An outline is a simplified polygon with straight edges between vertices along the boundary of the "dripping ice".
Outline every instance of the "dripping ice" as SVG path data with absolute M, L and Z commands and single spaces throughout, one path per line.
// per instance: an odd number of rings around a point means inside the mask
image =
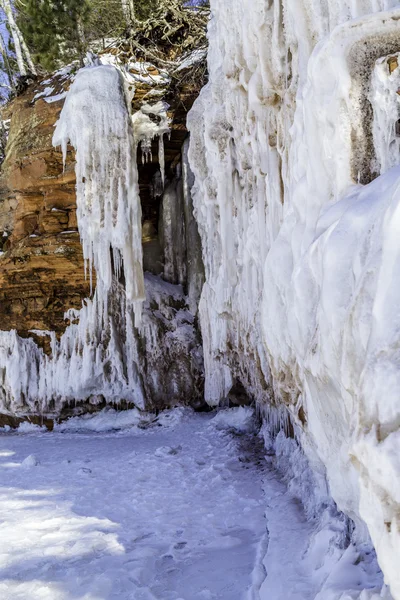
M 356 522 L 355 536 L 364 541 L 371 535 L 381 566 L 396 598 L 400 598 L 398 505 L 399 497 L 399 317 L 400 145 L 395 126 L 399 119 L 400 67 L 389 69 L 388 59 L 396 60 L 400 33 L 399 4 L 394 0 L 263 1 L 210 0 L 215 14 L 209 25 L 208 81 L 189 115 L 190 145 L 189 159 L 195 175 L 194 207 L 202 240 L 206 277 L 199 309 L 205 359 L 207 401 L 215 406 L 226 396 L 237 378 L 260 404 L 271 402 L 287 406 L 301 443 L 315 471 L 326 474 L 329 490 L 338 506 Z
M 78 224 L 84 256 L 91 277 L 94 269 L 96 277 L 94 297 L 85 299 L 80 310 L 70 310 L 64 316 L 70 322 L 60 340 L 50 331 L 51 355 L 45 355 L 32 339 L 22 339 L 13 331 L 0 333 L 0 373 L 3 388 L 2 403 L 4 412 L 37 411 L 49 414 L 52 405 L 56 414 L 66 400 L 98 402 L 106 396 L 108 403 L 117 403 L 122 399 L 144 409 L 145 399 L 139 365 L 137 328 L 141 321 L 142 304 L 146 296 L 142 262 L 141 210 L 136 159 L 137 144 L 143 142 L 145 146 L 160 134 L 160 168 L 164 174 L 162 136 L 169 131 L 165 105 L 159 102 L 153 107 L 146 104 L 142 126 L 138 127 L 138 119 L 130 115 L 126 94 L 125 72 L 111 64 L 103 65 L 97 62 L 79 70 L 69 91 L 53 136 L 53 145 L 61 146 L 65 163 L 69 142 L 76 150 L 77 210 Z M 151 330 L 156 324 L 149 322 L 144 324 L 147 352 L 155 353 L 151 343 L 158 338 Z M 111 298 L 119 316 L 117 325 L 109 305 Z M 155 282 L 147 277 L 147 288 L 152 295 Z M 160 296 L 160 302 L 168 303 L 168 290 Z M 151 114 L 160 116 L 153 121 L 147 116 Z M 123 271 L 124 285 L 119 280 Z
M 94 267 L 97 280 L 97 293 L 105 302 L 115 274 L 117 278 L 122 267 L 125 276 L 127 300 L 134 305 L 135 321 L 139 325 L 141 305 L 144 299 L 144 285 L 142 263 L 141 224 L 141 210 L 133 133 L 125 97 L 122 76 L 114 66 L 102 65 L 81 69 L 70 89 L 53 137 L 53 145 L 61 146 L 65 162 L 68 142 L 76 149 L 76 168 L 77 216 L 84 257 L 89 265 L 90 276 Z
M 141 106 L 140 110 L 135 113 L 132 117 L 134 136 L 136 145 L 140 145 L 142 153 L 142 159 L 143 163 L 147 162 L 152 159 L 151 148 L 152 141 L 155 137 L 159 137 L 159 145 L 158 154 L 162 183 L 164 186 L 165 179 L 164 135 L 169 133 L 169 121 L 167 113 L 168 106 L 164 101 L 160 101 L 153 105 L 146 103 Z

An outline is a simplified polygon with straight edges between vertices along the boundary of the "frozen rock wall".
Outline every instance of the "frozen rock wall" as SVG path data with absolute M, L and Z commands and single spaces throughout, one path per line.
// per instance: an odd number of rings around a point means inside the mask
M 395 0 L 282 0 L 217 0 L 211 0 L 213 16 L 209 29 L 209 80 L 190 114 L 191 143 L 189 157 L 195 176 L 194 203 L 201 236 L 206 277 L 200 304 L 200 317 L 204 341 L 207 402 L 215 405 L 239 384 L 262 405 L 272 404 L 288 408 L 296 434 L 316 472 L 325 472 L 331 493 L 339 508 L 355 520 L 358 540 L 371 535 L 383 572 L 395 598 L 400 598 L 398 559 L 400 552 L 400 422 L 399 219 L 400 186 L 398 65 L 397 54 L 400 49 L 400 10 Z
M 80 237 L 88 282 L 82 295 L 73 305 L 65 298 L 64 318 L 58 328 L 46 327 L 31 314 L 27 331 L 21 337 L 18 322 L 12 322 L 15 328 L 7 330 L 5 318 L 0 319 L 0 363 L 0 417 L 58 417 L 77 412 L 91 411 L 108 404 L 123 407 L 134 405 L 140 408 L 159 409 L 178 404 L 202 405 L 203 401 L 203 371 L 201 341 L 196 318 L 198 295 L 191 293 L 193 273 L 186 280 L 186 262 L 198 253 L 200 245 L 188 247 L 190 227 L 196 224 L 185 208 L 191 201 L 187 180 L 188 164 L 180 156 L 180 145 L 175 153 L 176 173 L 171 167 L 170 147 L 164 152 L 163 136 L 168 130 L 170 120 L 165 103 L 145 104 L 131 115 L 132 85 L 126 86 L 127 73 L 120 66 L 96 63 L 79 70 L 74 76 L 54 132 L 53 145 L 62 149 L 68 183 L 75 183 L 71 174 L 72 146 L 75 151 L 76 197 L 76 217 L 73 230 L 61 231 L 60 236 L 66 234 Z M 161 219 L 160 227 L 169 230 L 163 267 L 172 283 L 143 272 L 142 259 L 142 214 L 137 156 L 138 145 L 148 165 L 155 148 L 161 163 L 159 168 L 160 180 L 166 176 L 167 165 L 169 181 L 164 202 L 169 208 L 169 218 Z M 67 290 L 76 282 L 68 280 L 68 272 L 57 273 L 62 257 L 73 253 L 58 238 L 49 240 L 38 225 L 31 236 L 45 247 L 44 256 L 51 256 L 49 245 L 54 253 L 51 265 Z M 21 295 L 25 297 L 30 293 L 29 282 L 43 273 L 43 265 L 32 264 L 32 273 L 17 268 L 13 245 L 5 243 L 1 267 L 10 263 L 10 280 L 27 279 Z M 46 202 L 46 209 L 51 216 L 63 213 L 65 226 L 70 222 L 53 194 Z M 77 251 L 78 258 L 71 265 L 83 281 L 84 266 L 81 253 Z M 18 228 L 11 221 L 19 218 L 6 204 L 10 221 L 11 241 Z M 181 245 L 173 244 L 171 226 L 179 232 Z M 69 187 L 68 204 L 75 206 L 75 195 Z M 3 175 L 9 186 L 13 182 L 6 170 Z M 42 160 L 46 167 L 52 160 L 47 155 Z M 148 198 L 144 205 L 148 213 L 152 208 Z M 27 111 L 25 118 L 27 122 L 35 116 Z M 52 171 L 63 171 L 58 161 Z M 31 208 L 36 209 L 35 198 L 31 197 Z M 31 255 L 25 255 L 25 262 L 33 262 Z M 43 258 L 44 266 L 50 262 L 50 258 Z M 35 139 L 32 134 L 31 144 L 35 149 Z M 49 295 L 43 285 L 43 295 Z M 161 181 L 160 196 L 164 195 Z

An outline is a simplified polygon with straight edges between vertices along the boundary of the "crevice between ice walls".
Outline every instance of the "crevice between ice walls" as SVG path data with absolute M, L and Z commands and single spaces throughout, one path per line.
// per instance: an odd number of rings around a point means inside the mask
M 246 3 L 239 0 L 211 2 L 213 15 L 209 30 L 209 81 L 189 115 L 191 138 L 189 157 L 195 175 L 194 206 L 202 241 L 206 280 L 199 306 L 204 345 L 207 401 L 215 406 L 238 381 L 259 404 L 285 405 L 298 432 L 298 439 L 314 469 L 325 473 L 334 501 L 356 524 L 353 541 L 367 540 L 366 524 L 394 598 L 400 598 L 400 582 L 396 557 L 400 554 L 399 516 L 400 448 L 398 327 L 398 233 L 399 167 L 385 171 L 400 162 L 393 140 L 396 134 L 397 100 L 387 94 L 396 94 L 397 75 L 390 71 L 388 60 L 400 49 L 400 13 L 396 1 L 283 1 Z M 388 78 L 379 79 L 379 68 L 386 62 Z M 378 98 L 385 95 L 387 107 Z

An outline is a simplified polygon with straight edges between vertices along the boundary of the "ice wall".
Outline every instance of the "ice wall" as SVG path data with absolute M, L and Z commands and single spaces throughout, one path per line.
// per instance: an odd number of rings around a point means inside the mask
M 398 211 L 400 175 L 398 149 L 398 73 L 392 60 L 400 48 L 400 10 L 396 1 L 294 0 L 272 1 L 212 0 L 209 60 L 210 80 L 190 114 L 191 144 L 189 158 L 195 174 L 194 203 L 202 241 L 206 280 L 199 306 L 205 353 L 207 401 L 215 405 L 238 380 L 258 402 L 287 406 L 295 426 L 296 433 L 316 472 L 325 471 L 331 493 L 340 508 L 356 521 L 358 540 L 366 537 L 365 523 L 378 553 L 378 559 L 395 598 L 400 598 L 400 578 L 396 559 L 400 552 L 399 517 L 400 463 L 399 338 Z

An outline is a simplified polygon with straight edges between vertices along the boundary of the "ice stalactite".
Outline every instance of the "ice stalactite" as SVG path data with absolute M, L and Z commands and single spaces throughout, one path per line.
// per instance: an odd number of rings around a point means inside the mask
M 193 212 L 193 204 L 191 190 L 194 181 L 194 177 L 188 161 L 188 155 L 189 138 L 183 143 L 181 164 L 177 165 L 174 178 L 166 186 L 164 192 L 157 185 L 162 182 L 160 173 L 155 177 L 153 190 L 162 196 L 158 226 L 159 238 L 163 256 L 163 278 L 169 282 L 183 285 L 189 301 L 190 309 L 194 315 L 197 314 L 201 291 L 204 281 L 204 270 L 202 259 L 201 241 L 199 236 L 197 224 Z
M 91 275 L 95 270 L 94 295 L 83 301 L 81 310 L 69 310 L 64 317 L 69 322 L 60 338 L 54 332 L 34 331 L 35 335 L 48 337 L 48 355 L 31 338 L 23 339 L 14 331 L 0 331 L 0 412 L 16 415 L 44 414 L 58 416 L 67 407 L 68 411 L 76 405 L 86 411 L 89 405 L 131 403 L 140 408 L 162 407 L 184 401 L 201 403 L 203 379 L 201 344 L 194 317 L 189 311 L 182 286 L 168 284 L 156 277 L 144 276 L 142 265 L 142 228 L 137 166 L 137 147 L 140 143 L 144 152 L 151 151 L 151 141 L 160 136 L 160 160 L 163 161 L 163 137 L 169 130 L 165 103 L 146 105 L 132 117 L 126 99 L 124 82 L 126 72 L 112 65 L 100 65 L 97 63 L 80 70 L 69 90 L 53 139 L 54 146 L 61 145 L 65 159 L 69 142 L 76 150 L 76 175 L 77 217 L 84 257 Z M 161 161 L 162 176 L 165 167 Z
M 193 314 L 197 314 L 199 302 L 204 281 L 204 267 L 202 257 L 201 241 L 196 220 L 193 213 L 193 201 L 191 192 L 194 182 L 194 176 L 188 160 L 189 138 L 187 138 L 183 146 L 182 153 L 182 174 L 183 196 L 186 242 L 186 249 L 187 293 L 190 309 Z
M 153 139 L 157 137 L 159 138 L 158 154 L 162 183 L 164 186 L 165 180 L 165 167 L 164 144 L 164 135 L 169 133 L 169 121 L 167 113 L 168 106 L 164 101 L 160 101 L 153 105 L 147 104 L 143 104 L 140 109 L 132 117 L 133 128 L 136 145 L 140 145 L 142 152 L 142 159 L 144 163 L 151 158 L 151 144 Z
M 126 298 L 134 307 L 136 325 L 140 322 L 141 305 L 144 299 L 144 285 L 142 263 L 141 224 L 141 210 L 136 162 L 136 150 L 120 71 L 112 66 L 103 65 L 80 69 L 70 89 L 53 137 L 53 145 L 61 145 L 65 161 L 68 142 L 76 149 L 77 210 L 78 226 L 81 238 L 84 257 L 89 266 L 90 277 L 94 266 L 96 272 L 97 294 L 105 303 L 112 284 L 113 276 L 118 277 L 122 268 L 125 276 Z
M 118 405 L 129 403 L 147 409 L 164 407 L 183 402 L 201 403 L 203 396 L 203 373 L 201 343 L 194 317 L 190 312 L 181 286 L 171 285 L 157 277 L 146 274 L 145 280 L 146 298 L 144 306 L 140 333 L 135 329 L 133 309 L 127 304 L 125 291 L 121 284 L 114 282 L 108 301 L 108 316 L 104 317 L 104 306 L 96 291 L 92 300 L 87 299 L 81 310 L 71 310 L 65 316 L 71 321 L 59 341 L 54 332 L 40 332 L 50 336 L 51 352 L 47 356 L 32 339 L 23 339 L 14 331 L 0 333 L 0 409 L 2 413 L 20 416 L 34 414 L 59 416 L 65 407 L 83 406 L 83 410 L 104 403 Z
M 118 403 L 123 399 L 144 408 L 144 397 L 138 369 L 138 342 L 135 334 L 132 311 L 126 309 L 123 290 L 116 288 L 113 293 L 117 299 L 118 309 L 123 308 L 120 316 L 111 314 L 105 321 L 102 302 L 96 292 L 92 301 L 87 299 L 80 311 L 70 311 L 66 316 L 71 322 L 59 341 L 54 333 L 50 333 L 51 345 L 51 355 L 45 355 L 32 339 L 21 339 L 15 331 L 0 333 L 0 349 L 1 411 L 13 414 L 58 414 L 66 402 L 78 403 L 90 399 L 90 403 L 94 405 L 103 401 L 105 396 L 110 403 Z
M 159 228 L 160 240 L 164 256 L 164 272 L 163 276 L 165 280 L 174 283 L 184 284 L 187 278 L 186 265 L 186 241 L 183 214 L 184 210 L 183 199 L 183 188 L 181 178 L 177 178 L 166 186 L 162 199 Z

